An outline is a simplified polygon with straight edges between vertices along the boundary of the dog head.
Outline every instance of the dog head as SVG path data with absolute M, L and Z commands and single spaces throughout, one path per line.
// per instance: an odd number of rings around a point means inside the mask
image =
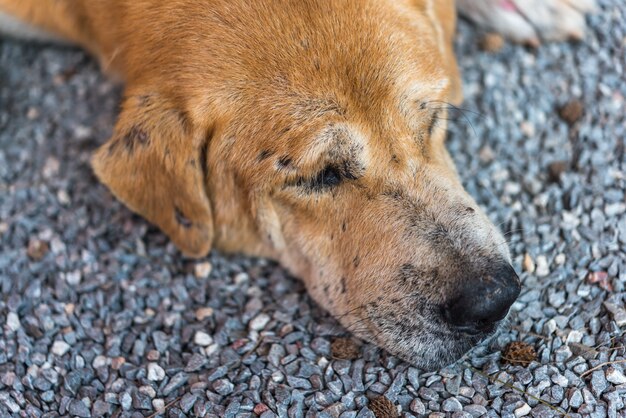
M 210 11 L 194 11 L 194 17 L 212 30 L 202 40 L 174 32 L 168 35 L 182 42 L 157 69 L 146 69 L 141 80 L 161 79 L 160 83 L 132 83 L 114 136 L 94 157 L 95 173 L 130 207 L 161 227 L 185 253 L 202 257 L 212 245 L 227 251 L 241 251 L 275 258 L 304 281 L 311 295 L 349 330 L 424 368 L 431 368 L 450 363 L 494 331 L 519 293 L 519 282 L 511 266 L 506 243 L 498 231 L 463 188 L 444 144 L 448 103 L 459 101 L 459 81 L 451 46 L 454 13 L 451 3 L 441 1 L 387 2 L 267 2 L 261 7 L 237 1 L 235 10 L 224 5 Z M 158 74 L 172 74 L 171 79 L 158 78 Z

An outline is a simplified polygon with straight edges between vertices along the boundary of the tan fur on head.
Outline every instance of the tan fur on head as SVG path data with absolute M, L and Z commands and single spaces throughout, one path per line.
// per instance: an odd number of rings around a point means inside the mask
M 314 299 L 336 316 L 348 329 L 421 366 L 430 368 L 452 361 L 493 330 L 469 336 L 448 324 L 441 311 L 454 302 L 471 279 L 490 280 L 492 264 L 507 263 L 509 257 L 503 238 L 462 187 L 444 144 L 447 109 L 461 100 L 461 84 L 452 46 L 455 18 L 452 0 L 283 1 L 213 0 L 72 1 L 66 0 L 0 0 L 0 8 L 90 48 L 110 70 L 123 74 L 128 86 L 114 134 L 93 156 L 93 167 L 97 175 L 123 203 L 161 228 L 187 256 L 204 256 L 212 247 L 275 258 L 304 281 Z M 47 19 L 37 8 L 41 6 L 52 15 Z

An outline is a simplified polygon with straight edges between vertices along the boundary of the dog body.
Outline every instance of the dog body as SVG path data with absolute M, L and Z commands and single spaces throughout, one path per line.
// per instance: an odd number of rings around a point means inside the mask
M 349 330 L 422 367 L 431 368 L 451 362 L 494 331 L 519 293 L 520 283 L 512 268 L 506 244 L 500 233 L 463 188 L 444 144 L 447 110 L 462 99 L 461 85 L 452 45 L 456 16 L 453 0 L 381 0 L 347 1 L 137 0 L 0 0 L 0 27 L 6 32 L 38 38 L 50 33 L 55 39 L 79 44 L 98 57 L 105 71 L 120 76 L 126 84 L 124 103 L 113 136 L 95 154 L 92 164 L 97 175 L 122 202 L 160 227 L 186 255 L 200 257 L 213 248 L 274 258 L 303 280 L 314 299 L 341 321 Z

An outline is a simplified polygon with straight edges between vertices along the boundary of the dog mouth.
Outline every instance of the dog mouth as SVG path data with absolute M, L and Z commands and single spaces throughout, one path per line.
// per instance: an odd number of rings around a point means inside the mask
M 425 371 L 434 371 L 457 362 L 476 347 L 490 340 L 505 328 L 508 321 L 508 316 L 490 324 L 480 324 L 474 327 L 451 327 L 441 319 L 433 320 L 418 318 L 412 321 L 402 320 L 385 320 L 376 322 L 369 319 L 358 321 L 361 325 L 360 330 L 351 330 L 360 337 L 382 348 L 391 354 Z

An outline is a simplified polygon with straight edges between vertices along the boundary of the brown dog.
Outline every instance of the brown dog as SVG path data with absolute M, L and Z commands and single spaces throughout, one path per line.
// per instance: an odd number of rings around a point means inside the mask
M 93 170 L 120 200 L 161 228 L 187 256 L 203 257 L 212 247 L 275 258 L 304 281 L 313 298 L 351 331 L 422 367 L 432 368 L 451 362 L 495 331 L 521 289 L 501 234 L 462 187 L 444 143 L 448 107 L 461 101 L 461 85 L 452 47 L 456 17 L 453 0 L 262 0 L 0 0 L 0 31 L 37 38 L 50 36 L 80 44 L 100 59 L 104 70 L 120 75 L 126 82 L 125 100 L 113 137 L 94 154 Z M 501 31 L 512 31 L 518 40 L 536 43 L 542 33 L 552 38 L 580 35 L 584 26 L 583 13 L 568 5 L 575 0 L 473 0 L 460 2 L 467 14 L 498 30 L 505 16 L 514 20 Z M 559 5 L 539 14 L 537 4 Z

